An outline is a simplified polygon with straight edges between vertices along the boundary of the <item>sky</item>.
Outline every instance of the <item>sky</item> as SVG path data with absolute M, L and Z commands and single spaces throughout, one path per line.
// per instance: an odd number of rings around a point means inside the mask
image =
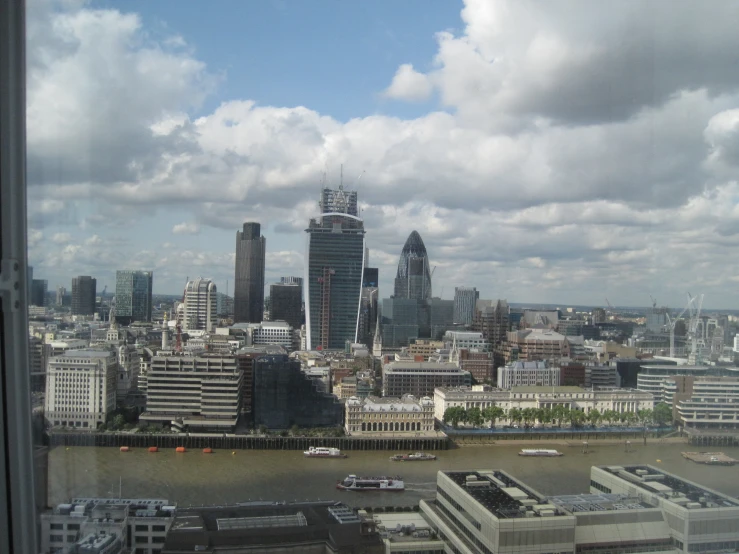
M 116 269 L 154 270 L 154 293 L 179 294 L 188 278 L 212 277 L 221 292 L 233 291 L 235 233 L 245 221 L 260 221 L 267 243 L 267 285 L 289 275 L 302 275 L 306 226 L 316 213 L 321 182 L 338 187 L 342 166 L 344 187 L 357 190 L 372 264 L 380 268 L 380 297 L 390 295 L 402 245 L 414 229 L 423 237 L 434 270 L 433 295 L 452 299 L 455 286 L 477 286 L 482 298 L 505 298 L 512 302 L 626 306 L 663 305 L 682 308 L 688 294 L 705 293 L 705 307 L 739 309 L 739 69 L 736 1 L 619 2 L 495 0 L 420 0 L 360 2 L 282 0 L 197 2 L 132 0 L 128 1 L 32 0 L 28 9 L 28 175 L 29 261 L 36 277 L 70 288 L 73 275 L 92 275 L 113 291 Z

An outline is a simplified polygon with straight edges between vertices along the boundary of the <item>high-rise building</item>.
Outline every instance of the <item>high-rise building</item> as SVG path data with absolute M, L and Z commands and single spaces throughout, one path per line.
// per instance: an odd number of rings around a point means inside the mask
M 505 355 L 505 346 L 510 323 L 510 309 L 506 300 L 500 300 L 496 301 L 488 300 L 478 300 L 472 326 L 472 330 L 481 332 L 490 345 L 490 349 L 493 353 L 496 367 L 506 364 Z
M 55 306 L 56 305 L 61 307 L 64 303 L 64 297 L 66 296 L 67 290 L 66 288 L 62 286 L 58 286 L 56 292 Z
M 308 234 L 306 262 L 306 345 L 308 349 L 343 349 L 346 341 L 357 342 L 360 302 L 365 254 L 365 232 L 362 219 L 357 216 L 357 197 L 355 191 L 346 191 L 341 187 L 337 190 L 323 189 L 320 206 L 321 212 L 320 216 L 311 220 L 306 230 Z
M 39 279 L 33 279 L 31 283 L 30 296 L 30 304 L 36 306 L 44 306 L 47 304 L 46 295 L 48 288 L 48 281 Z
M 89 276 L 79 276 L 72 279 L 72 298 L 71 313 L 74 315 L 92 315 L 95 313 L 96 301 L 96 279 Z M 59 297 L 59 291 L 57 291 L 57 297 Z
M 454 306 L 454 323 L 463 324 L 468 325 L 472 323 L 475 313 L 476 304 L 479 297 L 479 291 L 473 287 L 455 287 Z
M 245 222 L 242 231 L 237 231 L 236 242 L 235 276 L 234 299 L 234 322 L 258 323 L 263 320 L 264 306 L 264 298 L 266 239 L 261 234 L 261 224 L 254 222 Z
M 275 321 L 281 320 L 285 321 L 294 329 L 299 329 L 303 322 L 302 307 L 302 284 L 289 284 L 277 283 L 270 286 L 270 320 Z
M 431 296 L 431 277 L 427 252 L 424 244 L 418 232 L 414 230 L 407 239 L 400 256 L 394 289 L 394 297 L 399 298 L 413 298 L 422 301 L 429 300 Z
M 373 338 L 378 314 L 379 275 L 378 268 L 365 267 L 363 272 L 362 287 L 360 306 L 358 342 L 370 346 Z M 368 256 L 365 252 L 365 264 Z
M 135 321 L 151 321 L 152 309 L 152 296 L 153 272 L 133 270 L 117 270 L 116 275 L 116 286 L 115 313 L 116 321 L 120 324 L 127 325 Z
M 209 279 L 198 278 L 187 282 L 185 290 L 185 315 L 183 328 L 186 330 L 199 330 L 212 331 L 217 322 L 217 291 L 215 283 Z
M 299 285 L 302 291 L 303 283 L 303 278 L 295 276 L 284 276 L 280 278 L 280 284 L 293 285 Z
M 434 297 L 428 300 L 428 312 L 430 333 L 429 337 L 437 340 L 441 338 L 446 331 L 454 327 L 454 300 L 446 300 L 436 297 Z

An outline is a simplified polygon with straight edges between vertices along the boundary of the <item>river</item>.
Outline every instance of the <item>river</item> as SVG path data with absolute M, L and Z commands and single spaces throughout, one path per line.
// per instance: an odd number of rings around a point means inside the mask
M 53 506 L 76 496 L 117 496 L 120 482 L 123 497 L 165 498 L 180 505 L 226 504 L 251 500 L 274 500 L 337 499 L 354 506 L 416 505 L 420 499 L 434 497 L 436 473 L 439 469 L 504 469 L 545 495 L 585 493 L 589 488 L 589 470 L 592 465 L 649 463 L 732 496 L 739 496 L 739 466 L 729 467 L 704 466 L 688 461 L 681 456 L 681 451 L 695 449 L 686 444 L 666 443 L 636 444 L 635 440 L 628 453 L 623 445 L 590 445 L 588 453 L 583 453 L 581 445 L 539 445 L 545 448 L 557 448 L 565 455 L 558 458 L 525 458 L 517 456 L 521 445 L 472 446 L 437 452 L 438 461 L 401 463 L 388 461 L 393 452 L 352 451 L 347 459 L 307 459 L 297 451 L 241 450 L 203 454 L 197 449 L 180 455 L 171 449 L 152 454 L 142 448 L 123 453 L 116 448 L 94 447 L 58 447 L 51 450 L 49 457 L 49 501 Z M 335 490 L 335 482 L 350 473 L 365 475 L 402 475 L 408 489 L 403 493 L 352 493 Z M 723 452 L 739 459 L 739 448 L 724 448 Z

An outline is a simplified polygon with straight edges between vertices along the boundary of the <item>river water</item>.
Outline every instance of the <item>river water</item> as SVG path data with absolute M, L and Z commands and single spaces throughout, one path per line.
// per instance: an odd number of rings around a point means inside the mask
M 666 443 L 636 444 L 635 440 L 627 453 L 624 445 L 590 445 L 586 454 L 581 445 L 537 445 L 544 448 L 556 448 L 565 454 L 557 458 L 524 458 L 517 455 L 522 445 L 472 446 L 437 452 L 439 459 L 434 462 L 389 462 L 389 456 L 395 452 L 351 451 L 347 459 L 305 459 L 300 451 L 238 450 L 203 454 L 198 449 L 179 455 L 173 449 L 150 453 L 144 448 L 122 453 L 116 448 L 94 447 L 58 447 L 51 450 L 49 458 L 49 501 L 53 506 L 76 496 L 117 496 L 120 483 L 123 497 L 150 497 L 165 498 L 182 506 L 243 502 L 249 500 L 296 500 L 337 499 L 354 506 L 416 505 L 420 499 L 434 497 L 436 472 L 441 469 L 504 469 L 545 495 L 588 493 L 590 465 L 649 463 L 732 496 L 739 496 L 739 466 L 723 467 L 699 465 L 684 459 L 680 451 L 695 449 L 685 444 Z M 365 475 L 400 475 L 405 479 L 406 491 L 402 493 L 352 493 L 335 490 L 335 483 L 350 473 Z M 723 452 L 739 459 L 739 448 L 724 448 Z M 538 446 L 526 443 L 526 449 Z

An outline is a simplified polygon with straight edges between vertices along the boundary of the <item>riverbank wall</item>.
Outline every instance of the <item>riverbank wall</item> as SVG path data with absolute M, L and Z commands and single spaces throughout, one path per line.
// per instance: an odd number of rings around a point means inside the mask
M 523 444 L 533 442 L 567 444 L 587 442 L 591 443 L 618 443 L 629 441 L 635 444 L 647 441 L 662 440 L 671 440 L 661 438 L 669 433 L 661 432 L 625 431 L 621 432 L 592 430 L 594 431 L 570 432 L 541 432 L 531 431 L 516 433 L 465 433 L 461 431 L 454 433 L 449 433 L 449 439 L 459 446 L 485 445 L 496 444 Z M 675 436 L 675 442 L 685 442 L 684 438 Z
M 311 446 L 333 447 L 348 451 L 367 450 L 398 451 L 407 451 L 447 450 L 450 445 L 448 438 L 443 435 L 436 437 L 294 437 L 239 435 L 196 435 L 158 434 L 48 432 L 49 446 L 77 446 L 146 448 L 153 447 L 174 449 L 181 446 L 190 449 L 207 448 L 237 450 L 307 450 Z

